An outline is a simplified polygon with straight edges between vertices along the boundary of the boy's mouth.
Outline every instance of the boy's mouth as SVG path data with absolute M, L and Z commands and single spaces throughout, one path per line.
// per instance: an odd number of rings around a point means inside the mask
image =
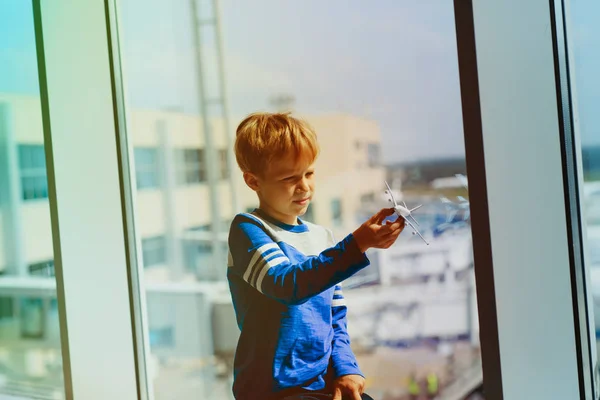
M 310 197 L 308 197 L 303 199 L 297 200 L 296 200 L 293 202 L 300 205 L 304 205 L 307 204 L 310 199 Z

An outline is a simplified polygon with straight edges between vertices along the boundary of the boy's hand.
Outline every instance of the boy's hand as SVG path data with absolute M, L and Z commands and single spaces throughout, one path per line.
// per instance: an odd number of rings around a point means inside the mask
M 336 379 L 333 383 L 333 400 L 342 400 L 343 396 L 345 396 L 344 399 L 353 400 L 361 400 L 361 394 L 363 393 L 365 384 L 365 379 L 360 375 L 346 375 Z
M 384 208 L 374 215 L 353 232 L 354 237 L 357 242 L 360 251 L 364 253 L 368 248 L 388 248 L 394 243 L 405 226 L 404 218 L 399 216 L 395 222 L 390 224 L 382 225 L 383 220 L 395 212 L 394 208 Z

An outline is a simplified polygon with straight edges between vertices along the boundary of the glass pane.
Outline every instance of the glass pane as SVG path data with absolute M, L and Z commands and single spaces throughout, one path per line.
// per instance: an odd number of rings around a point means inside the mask
M 370 143 L 368 145 L 368 166 L 371 167 L 377 167 L 381 164 L 380 144 L 376 144 Z
M 157 237 L 153 238 L 147 238 L 142 240 L 143 262 L 146 268 L 158 265 L 164 265 L 166 261 L 166 242 L 164 237 Z
M 157 169 L 158 165 L 157 154 L 157 150 L 152 148 L 135 148 L 134 151 L 136 167 L 139 169 Z
M 338 227 L 343 224 L 342 207 L 342 203 L 341 199 L 336 198 L 331 200 L 331 213 L 332 225 L 337 228 Z
M 181 185 L 187 185 L 201 182 L 205 179 L 204 162 L 202 149 L 178 149 L 174 152 L 175 160 L 174 162 L 177 167 L 177 183 Z
M 388 207 L 384 181 L 389 182 L 397 199 L 414 209 L 419 229 L 431 246 L 407 229 L 391 249 L 368 251 L 371 265 L 344 282 L 352 349 L 366 378 L 367 390 L 376 400 L 408 397 L 410 384 L 435 386 L 436 378 L 441 391 L 475 391 L 482 386 L 479 339 L 465 166 L 453 7 L 452 1 L 382 2 L 306 1 L 299 8 L 295 3 L 266 1 L 236 2 L 232 0 L 177 2 L 131 0 L 120 3 L 122 52 L 126 92 L 130 146 L 155 146 L 160 159 L 173 161 L 161 166 L 165 182 L 159 191 L 137 191 L 136 234 L 143 239 L 165 236 L 165 263 L 146 270 L 141 278 L 147 301 L 150 340 L 149 381 L 156 400 L 187 399 L 199 395 L 216 400 L 232 398 L 233 358 L 239 334 L 227 278 L 227 234 L 233 215 L 259 207 L 256 194 L 246 187 L 240 172 L 225 151 L 232 148 L 236 125 L 249 113 L 262 110 L 288 111 L 305 118 L 316 130 L 322 150 L 316 165 L 316 195 L 304 218 L 331 229 L 339 241 L 382 207 Z M 188 162 L 189 152 L 202 148 L 201 182 L 193 184 Z M 150 129 L 158 119 L 165 121 L 161 129 Z M 136 162 L 134 171 L 139 178 L 142 166 Z
M 183 151 L 184 157 L 185 162 L 189 164 L 199 164 L 201 158 L 200 156 L 202 151 L 199 149 L 187 149 Z
M 21 169 L 31 168 L 33 165 L 33 160 L 32 153 L 30 150 L 30 146 L 28 145 L 22 145 L 20 146 L 19 147 L 19 162 Z
M 587 251 L 586 268 L 590 269 L 591 284 L 593 303 L 590 307 L 594 314 L 596 345 L 596 349 L 600 351 L 600 163 L 600 116 L 597 111 L 600 100 L 600 51 L 600 27 L 598 23 L 600 16 L 600 3 L 592 0 L 583 0 L 579 1 L 568 1 L 567 32 L 571 54 L 570 79 L 573 96 L 573 111 L 576 119 L 574 128 L 579 131 L 581 142 L 582 162 L 584 179 L 583 188 L 583 197 L 581 202 L 584 225 L 587 231 Z
M 53 244 L 48 197 L 44 143 L 35 43 L 32 2 L 4 1 L 0 3 L 0 399 L 65 399 L 59 322 L 55 285 Z
M 219 151 L 220 171 L 220 179 L 224 180 L 229 178 L 228 154 L 227 150 L 221 150 Z

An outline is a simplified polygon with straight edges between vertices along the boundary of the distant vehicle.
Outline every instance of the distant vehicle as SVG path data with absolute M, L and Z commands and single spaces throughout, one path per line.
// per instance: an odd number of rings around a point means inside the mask
M 398 216 L 403 218 L 407 224 L 411 227 L 413 231 L 413 235 L 417 234 L 428 246 L 429 244 L 411 221 L 411 220 L 417 225 L 419 225 L 417 221 L 411 213 L 423 206 L 419 205 L 409 210 L 404 200 L 402 205 L 404 206 L 398 205 L 394 197 L 391 189 L 386 180 L 385 183 L 387 189 L 386 193 L 390 196 L 389 202 L 393 202 L 395 211 Z

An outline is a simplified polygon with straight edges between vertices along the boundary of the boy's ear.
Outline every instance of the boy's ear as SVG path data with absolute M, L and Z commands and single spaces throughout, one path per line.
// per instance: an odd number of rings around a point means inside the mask
M 253 174 L 249 172 L 244 172 L 243 175 L 244 180 L 248 187 L 250 187 L 254 192 L 258 191 L 259 187 L 258 178 Z

